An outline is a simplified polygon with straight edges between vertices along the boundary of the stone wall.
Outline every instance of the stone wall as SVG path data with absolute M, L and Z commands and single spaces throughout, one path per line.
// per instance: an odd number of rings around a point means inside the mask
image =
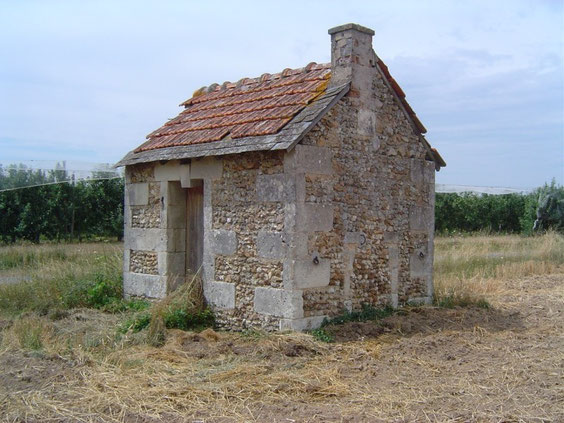
M 258 152 L 224 157 L 222 178 L 213 181 L 211 191 L 212 219 L 212 228 L 214 235 L 214 283 L 232 284 L 234 296 L 231 309 L 216 309 L 219 325 L 235 329 L 242 329 L 254 326 L 263 327 L 267 329 L 278 329 L 279 318 L 262 314 L 255 311 L 255 288 L 260 287 L 281 288 L 283 284 L 283 257 L 275 252 L 281 247 L 275 245 L 276 239 L 283 240 L 285 199 L 268 189 L 268 179 L 283 177 L 283 152 Z M 272 239 L 270 245 L 265 245 L 268 239 Z
M 141 164 L 126 167 L 126 185 L 124 215 L 125 224 L 124 243 L 124 292 L 126 296 L 162 297 L 185 279 L 185 223 L 186 198 L 180 182 L 180 176 L 189 172 L 189 168 L 176 162 L 164 165 L 158 164 Z
M 307 256 L 319 254 L 320 259 L 330 261 L 330 280 L 328 286 L 303 289 L 304 317 L 336 315 L 346 309 L 360 309 L 364 303 L 376 306 L 387 304 L 397 305 L 411 301 L 429 301 L 432 295 L 434 179 L 434 163 L 425 160 L 426 150 L 381 74 L 375 69 L 372 73 L 370 96 L 359 96 L 354 89 L 334 107 L 304 139 L 301 144 L 326 150 L 325 154 L 331 156 L 331 170 L 320 175 L 315 169 L 295 174 L 298 179 L 304 178 L 305 192 L 304 205 L 325 204 L 332 208 L 334 226 L 328 231 L 315 231 L 307 233 Z M 372 118 L 366 118 L 368 110 Z

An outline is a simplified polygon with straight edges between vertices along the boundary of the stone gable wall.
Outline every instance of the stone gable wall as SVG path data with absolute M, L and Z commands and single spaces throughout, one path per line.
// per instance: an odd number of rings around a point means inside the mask
M 397 305 L 409 301 L 429 301 L 432 291 L 432 251 L 434 192 L 434 163 L 425 160 L 425 149 L 380 74 L 373 80 L 373 95 L 368 106 L 373 109 L 373 119 L 366 119 L 366 106 L 353 90 L 333 108 L 305 138 L 301 144 L 329 149 L 332 157 L 332 173 L 325 175 L 305 173 L 305 204 L 332 204 L 334 220 L 332 230 L 308 232 L 307 255 L 319 254 L 320 258 L 330 260 L 330 283 L 326 286 L 303 290 L 304 317 L 337 315 L 345 309 L 359 310 L 364 303 L 376 306 L 387 304 Z M 412 223 L 419 220 L 420 226 Z M 359 125 L 365 127 L 358 132 Z

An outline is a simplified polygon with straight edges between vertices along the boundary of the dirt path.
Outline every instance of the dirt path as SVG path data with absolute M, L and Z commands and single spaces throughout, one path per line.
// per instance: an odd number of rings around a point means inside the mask
M 383 327 L 368 323 L 350 323 L 338 330 L 339 342 L 332 344 L 319 343 L 306 335 L 247 336 L 210 333 L 201 335 L 172 331 L 165 347 L 158 349 L 141 346 L 124 347 L 103 360 L 93 361 L 78 353 L 66 357 L 12 351 L 0 354 L 0 413 L 6 421 L 63 421 L 190 422 L 198 420 L 208 422 L 399 422 L 424 421 L 459 422 L 560 422 L 564 421 L 564 273 L 526 278 L 509 283 L 501 293 L 491 299 L 492 309 L 448 309 L 420 308 L 406 315 L 396 315 L 385 319 Z M 71 325 L 72 316 L 58 324 Z

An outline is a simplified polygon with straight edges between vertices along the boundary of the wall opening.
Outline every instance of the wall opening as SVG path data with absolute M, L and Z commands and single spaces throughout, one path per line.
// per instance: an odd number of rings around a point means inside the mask
M 204 230 L 204 215 L 203 182 L 200 185 L 187 189 L 186 202 L 186 274 L 193 274 L 201 270 L 203 260 Z

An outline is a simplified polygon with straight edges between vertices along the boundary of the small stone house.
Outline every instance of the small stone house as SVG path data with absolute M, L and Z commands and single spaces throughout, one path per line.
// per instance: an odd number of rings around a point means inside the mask
M 373 31 L 353 23 L 328 30 L 331 37 L 331 64 L 311 63 L 305 67 L 200 88 L 184 103 L 182 112 L 147 137 L 147 141 L 126 155 L 117 165 L 126 167 L 124 292 L 126 296 L 163 297 L 196 271 L 202 275 L 205 298 L 214 311 L 220 326 L 236 330 L 253 327 L 269 330 L 302 330 L 318 327 L 325 317 L 360 308 L 365 304 L 377 306 L 430 301 L 433 291 L 434 172 L 446 164 L 423 136 L 426 130 L 406 101 L 404 93 L 372 48 Z

